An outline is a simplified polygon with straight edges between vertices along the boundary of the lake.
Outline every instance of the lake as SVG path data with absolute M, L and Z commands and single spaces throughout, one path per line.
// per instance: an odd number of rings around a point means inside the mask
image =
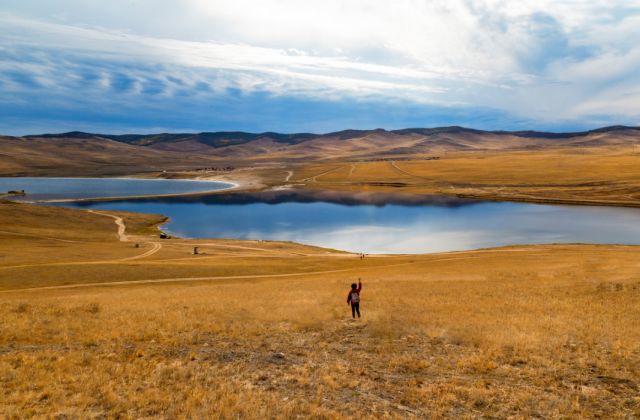
M 48 178 L 26 177 L 16 177 L 14 178 L 0 178 L 0 193 L 4 193 L 10 190 L 23 190 L 28 194 L 22 197 L 16 196 L 11 198 L 18 200 L 35 201 L 46 200 L 135 196 L 144 195 L 156 195 L 190 193 L 217 190 L 231 187 L 232 184 L 208 181 L 186 180 L 115 178 Z
M 220 238 L 285 240 L 343 250 L 368 253 L 420 253 L 464 250 L 518 244 L 567 243 L 640 244 L 640 209 L 630 208 L 549 205 L 501 202 L 440 201 L 405 204 L 361 204 L 351 201 L 303 200 L 296 196 L 278 195 L 276 200 L 267 200 L 248 195 L 226 195 L 197 198 L 164 198 L 107 202 L 69 202 L 56 204 L 71 207 L 129 211 L 164 214 L 172 219 L 162 228 L 175 236 L 194 238 Z M 58 198 L 120 196 L 128 194 L 143 195 L 192 192 L 228 187 L 224 184 L 188 181 L 170 181 L 85 179 L 76 181 L 53 179 L 31 178 L 25 183 L 7 183 L 7 179 L 0 179 L 0 191 L 10 189 L 24 189 L 38 197 L 54 197 Z
M 418 205 L 350 205 L 322 202 L 285 202 L 274 204 L 258 202 L 240 204 L 156 201 L 108 202 L 91 204 L 91 208 L 157 213 L 169 216 L 172 220 L 162 228 L 179 237 L 200 238 L 222 238 L 285 240 L 343 250 L 368 253 L 418 253 L 463 250 L 517 244 L 563 243 L 605 243 L 640 244 L 640 209 L 603 207 L 561 206 L 500 202 L 485 202 L 452 206 Z

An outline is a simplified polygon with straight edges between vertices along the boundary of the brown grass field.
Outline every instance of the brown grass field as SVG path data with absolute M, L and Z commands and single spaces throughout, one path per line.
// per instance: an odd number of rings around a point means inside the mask
M 640 206 L 640 130 L 620 127 L 565 138 L 523 137 L 513 133 L 500 135 L 489 132 L 476 132 L 464 129 L 432 133 L 403 133 L 375 130 L 362 132 L 354 137 L 328 134 L 297 144 L 278 143 L 267 137 L 243 144 L 214 148 L 192 140 L 143 145 L 131 145 L 93 136 L 85 138 L 21 138 L 0 136 L 0 176 L 129 176 L 183 178 L 201 177 L 236 181 L 243 189 L 252 191 L 285 188 L 361 192 L 393 192 L 403 194 L 441 194 L 493 200 L 632 206 Z M 202 171 L 203 167 L 234 167 L 230 172 Z
M 327 191 L 385 193 L 412 195 L 444 195 L 487 200 L 539 202 L 543 203 L 630 206 L 640 207 L 640 149 L 633 147 L 599 147 L 577 150 L 573 148 L 558 148 L 529 151 L 478 151 L 445 153 L 437 160 L 420 159 L 415 157 L 380 161 L 360 161 L 352 159 L 331 159 L 325 162 L 314 161 L 307 163 L 284 162 L 259 166 L 241 166 L 230 174 L 206 174 L 207 178 L 239 182 L 242 189 L 250 191 L 266 191 L 276 189 L 291 189 L 299 191 Z M 146 176 L 190 178 L 204 176 L 199 172 L 175 171 L 170 173 L 153 173 Z
M 404 194 L 440 194 L 492 200 L 526 201 L 554 203 L 597 204 L 640 206 L 640 151 L 626 148 L 602 149 L 584 149 L 578 153 L 573 149 L 558 149 L 534 151 L 462 152 L 448 154 L 437 160 L 424 160 L 416 159 L 373 162 L 346 161 L 292 167 L 293 175 L 288 182 L 299 188 L 334 190 L 381 192 L 392 192 Z M 273 175 L 261 174 L 265 183 L 273 185 L 283 184 L 282 180 Z
M 540 245 L 423 255 L 370 256 L 362 260 L 353 254 L 291 243 L 266 241 L 158 239 L 157 227 L 165 220 L 162 215 L 84 211 L 0 202 L 0 418 L 351 418 L 640 418 L 640 246 Z M 363 192 L 406 195 L 442 195 L 497 200 L 628 206 L 640 206 L 640 153 L 637 130 L 616 130 L 560 140 L 464 132 L 427 135 L 372 131 L 354 139 L 328 135 L 301 144 L 285 145 L 267 139 L 214 149 L 196 142 L 151 146 L 134 146 L 98 138 L 77 139 L 3 138 L 0 175 L 79 176 L 201 177 L 239 182 L 241 190 L 355 194 Z M 348 286 L 360 276 L 363 280 L 363 319 L 352 320 L 345 299 Z M 231 172 L 204 172 L 193 168 L 233 165 Z
M 1 202 L 0 213 L 0 418 L 95 418 L 372 418 L 637 418 L 640 414 L 640 247 L 584 245 L 519 246 L 443 254 L 358 257 L 352 254 L 289 243 L 260 241 L 157 239 L 155 228 L 162 216 L 121 213 L 99 213 Z M 293 179 L 315 178 L 303 182 L 350 189 L 344 182 L 370 179 L 373 172 L 356 164 L 356 170 L 313 167 L 294 174 Z M 406 181 L 430 186 L 440 182 L 429 165 L 445 165 L 441 162 L 397 162 L 397 166 L 408 173 Z M 363 279 L 362 319 L 352 321 L 345 301 L 348 285 L 359 277 Z M 637 170 L 631 163 L 609 173 L 612 182 L 631 185 Z M 601 174 L 576 170 L 581 160 L 572 158 L 565 165 L 576 175 L 565 183 L 585 183 Z M 496 179 L 488 173 L 477 178 L 482 185 L 498 184 L 500 163 L 495 161 Z M 514 157 L 509 171 L 526 176 L 525 163 Z M 119 240 L 114 216 L 123 220 L 127 240 Z M 385 162 L 374 172 L 390 179 L 393 173 Z M 452 171 L 446 178 L 462 183 L 465 175 Z M 540 175 L 540 182 L 555 183 L 553 175 Z M 190 255 L 196 244 L 203 255 Z

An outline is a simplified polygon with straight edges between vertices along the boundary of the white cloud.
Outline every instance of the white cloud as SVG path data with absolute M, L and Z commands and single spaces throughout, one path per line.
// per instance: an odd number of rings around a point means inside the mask
M 171 79 L 173 75 L 191 87 L 203 84 L 214 90 L 233 88 L 248 92 L 262 91 L 277 95 L 297 95 L 318 98 L 377 97 L 431 104 L 489 107 L 531 118 L 550 120 L 578 118 L 594 114 L 638 115 L 635 95 L 640 86 L 640 0 L 617 1 L 595 0 L 393 0 L 335 0 L 313 1 L 285 0 L 141 0 L 131 3 L 70 0 L 61 3 L 41 0 L 4 0 L 1 19 L 0 46 L 3 50 L 44 51 L 40 56 L 20 58 L 19 53 L 0 61 L 0 69 L 12 68 L 30 74 L 35 82 L 53 88 L 61 78 L 81 78 L 74 71 L 81 61 L 113 64 L 101 70 L 94 87 L 111 88 L 121 73 L 131 80 L 129 94 L 143 94 L 151 79 L 159 79 L 161 94 L 169 96 L 185 88 Z M 7 81 L 2 89 L 20 89 L 20 82 Z M 51 60 L 60 51 L 67 61 Z
M 13 44 L 23 48 L 36 48 L 63 51 L 68 54 L 76 54 L 93 59 L 108 60 L 118 63 L 162 64 L 194 69 L 209 69 L 222 70 L 227 80 L 217 80 L 210 85 L 215 88 L 235 87 L 245 90 L 264 90 L 276 94 L 299 94 L 322 95 L 341 92 L 357 95 L 388 95 L 401 97 L 412 96 L 423 101 L 435 101 L 428 96 L 440 94 L 449 90 L 442 84 L 442 80 L 468 78 L 469 82 L 478 83 L 483 80 L 471 81 L 470 75 L 441 72 L 363 62 L 340 56 L 319 56 L 303 54 L 291 54 L 288 50 L 253 46 L 244 44 L 228 44 L 216 42 L 197 42 L 147 37 L 111 31 L 84 28 L 6 17 L 1 20 L 11 37 Z M 51 71 L 57 64 L 48 60 L 44 63 L 25 62 L 16 64 L 23 70 L 33 72 L 42 70 L 45 63 Z M 137 76 L 125 67 L 131 77 Z M 17 63 L 5 63 L 5 67 Z

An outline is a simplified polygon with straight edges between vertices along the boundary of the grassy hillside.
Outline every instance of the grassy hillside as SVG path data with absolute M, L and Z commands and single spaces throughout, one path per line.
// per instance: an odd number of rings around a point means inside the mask
M 437 160 L 421 160 L 417 159 L 370 162 L 355 161 L 295 166 L 287 183 L 302 188 L 318 190 L 335 190 L 403 193 L 408 194 L 443 194 L 495 200 L 517 200 L 551 202 L 566 202 L 586 204 L 640 205 L 640 149 L 633 147 L 587 149 L 578 151 L 571 149 L 562 149 L 527 151 L 504 151 L 450 153 Z M 274 185 L 284 180 L 280 179 L 271 181 Z
M 198 135 L 116 136 L 119 140 L 82 133 L 22 138 L 1 137 L 0 176 L 109 176 L 120 175 L 177 178 L 206 178 L 237 182 L 245 190 L 293 189 L 299 191 L 338 191 L 413 194 L 439 194 L 495 200 L 517 200 L 585 204 L 640 206 L 640 130 L 627 127 L 615 127 L 583 133 L 489 132 L 452 127 L 441 129 L 412 129 L 392 131 L 377 130 L 367 131 L 350 130 L 317 136 L 309 134 L 294 135 L 231 133 L 203 133 Z M 243 140 L 238 144 L 223 146 L 209 144 L 207 138 L 233 142 Z
M 0 137 L 3 152 L 0 156 L 0 175 L 101 175 L 128 174 L 153 171 L 193 169 L 227 164 L 240 167 L 270 164 L 275 165 L 333 161 L 367 161 L 385 159 L 421 159 L 463 152 L 552 151 L 558 149 L 571 149 L 576 153 L 597 148 L 638 148 L 640 129 L 628 127 L 613 127 L 581 133 L 495 132 L 466 129 L 458 126 L 432 129 L 411 129 L 391 131 L 379 130 L 348 130 L 320 135 L 305 133 L 296 134 L 227 132 L 188 134 L 108 135 L 73 132 L 64 134 L 17 137 Z
M 639 247 L 582 245 L 526 246 L 430 255 L 369 257 L 362 260 L 350 254 L 280 242 L 160 239 L 150 233 L 160 217 L 129 214 L 108 214 L 0 203 L 0 318 L 0 416 L 135 417 L 298 417 L 338 418 L 358 416 L 393 417 L 571 417 L 632 418 L 640 415 L 640 329 Z M 359 277 L 363 278 L 363 319 L 352 321 L 345 301 L 348 285 Z M 123 217 L 129 241 L 119 241 L 112 216 Z M 203 255 L 190 255 L 196 244 Z
M 188 169 L 211 165 L 212 159 L 194 154 L 158 150 L 132 145 L 103 138 L 30 138 L 0 137 L 0 176 L 113 176 L 162 171 L 166 169 Z

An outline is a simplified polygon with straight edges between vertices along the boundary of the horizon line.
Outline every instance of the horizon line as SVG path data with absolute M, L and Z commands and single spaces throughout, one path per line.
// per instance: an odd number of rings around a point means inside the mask
M 0 136 L 9 137 L 25 138 L 34 137 L 60 137 L 66 135 L 89 135 L 98 137 L 109 136 L 114 137 L 137 136 L 170 135 L 191 135 L 214 134 L 244 134 L 249 135 L 262 136 L 271 134 L 289 136 L 302 135 L 325 136 L 348 132 L 369 132 L 378 131 L 392 133 L 415 130 L 458 130 L 497 134 L 524 133 L 534 133 L 558 135 L 576 135 L 627 129 L 636 130 L 640 130 L 640 126 L 633 126 L 618 124 L 602 126 L 591 129 L 575 131 L 550 131 L 530 129 L 514 130 L 496 130 L 480 129 L 458 125 L 427 127 L 409 127 L 398 129 L 387 129 L 380 127 L 369 129 L 359 129 L 347 128 L 340 130 L 321 133 L 307 132 L 290 132 L 264 131 L 258 132 L 238 130 L 198 131 L 164 131 L 152 132 L 144 134 L 134 132 L 119 134 L 102 133 L 76 130 L 60 132 L 48 132 L 37 134 L 13 135 L 8 135 L 0 134 Z

